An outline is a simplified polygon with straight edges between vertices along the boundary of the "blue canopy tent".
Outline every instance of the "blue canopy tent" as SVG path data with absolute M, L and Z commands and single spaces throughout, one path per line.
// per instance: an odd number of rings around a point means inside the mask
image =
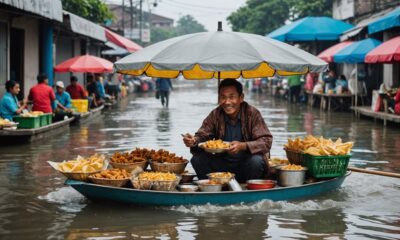
M 296 21 L 292 23 L 281 27 L 268 34 L 267 36 L 284 42 L 291 41 L 297 42 L 302 41 L 317 41 L 338 40 L 341 34 L 354 26 L 345 22 L 328 17 L 306 17 Z
M 371 34 L 395 27 L 400 27 L 400 7 L 392 11 L 380 18 L 368 24 L 368 33 Z
M 363 40 L 355 42 L 347 46 L 338 52 L 333 56 L 333 61 L 337 63 L 347 63 L 356 64 L 356 85 L 355 83 L 356 88 L 355 92 L 356 96 L 357 96 L 359 95 L 358 90 L 358 67 L 357 63 L 364 63 L 365 57 L 368 53 L 381 44 L 383 42 L 370 38 L 368 38 Z M 357 97 L 355 99 L 355 106 L 357 106 L 357 101 L 358 97 Z

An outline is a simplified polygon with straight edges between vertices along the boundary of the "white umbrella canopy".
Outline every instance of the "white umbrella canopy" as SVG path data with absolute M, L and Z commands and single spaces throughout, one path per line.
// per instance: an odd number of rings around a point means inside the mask
M 252 34 L 236 32 L 228 32 L 219 31 L 215 32 L 205 32 L 186 35 L 169 39 L 152 45 L 142 49 L 115 62 L 114 67 L 116 71 L 123 74 L 138 75 L 144 74 L 151 77 L 159 77 L 176 78 L 180 73 L 187 79 L 233 78 L 243 77 L 243 78 L 266 77 L 277 75 L 285 76 L 289 75 L 302 74 L 309 72 L 321 72 L 326 70 L 328 66 L 326 62 L 313 55 L 291 45 L 263 36 Z

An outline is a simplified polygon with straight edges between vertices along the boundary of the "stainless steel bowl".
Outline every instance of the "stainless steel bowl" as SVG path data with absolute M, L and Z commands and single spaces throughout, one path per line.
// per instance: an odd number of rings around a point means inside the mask
M 195 192 L 199 190 L 199 187 L 195 185 L 189 184 L 185 185 L 178 185 L 178 187 L 179 191 L 184 192 Z
M 220 192 L 222 189 L 223 184 L 210 184 L 210 180 L 206 179 L 204 180 L 200 180 L 196 181 L 196 183 L 198 186 L 200 190 L 200 191 L 205 192 Z
M 282 187 L 291 186 L 296 186 L 303 185 L 303 184 L 305 180 L 305 174 L 307 170 L 307 168 L 303 167 L 303 170 L 282 170 L 281 168 L 277 168 L 278 170 L 278 182 L 279 186 L 284 186 Z
M 181 183 L 192 183 L 194 178 L 194 177 L 198 176 L 196 174 L 192 173 L 184 173 L 182 174 L 181 175 Z

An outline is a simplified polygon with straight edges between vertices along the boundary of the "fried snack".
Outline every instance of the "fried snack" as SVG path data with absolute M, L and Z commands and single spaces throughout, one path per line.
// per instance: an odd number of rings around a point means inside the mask
M 0 118 L 0 126 L 9 126 L 13 124 L 15 123 L 11 121 L 10 121 L 7 119 Z
M 186 160 L 182 157 L 179 157 L 174 154 L 176 153 L 171 153 L 163 149 L 161 149 L 157 151 L 153 151 L 153 149 L 150 153 L 150 159 L 155 162 L 164 163 L 184 163 L 188 160 Z
M 124 152 L 126 153 L 115 152 L 110 159 L 111 162 L 120 163 L 133 163 L 147 161 L 147 157 L 143 154 L 137 154 L 137 153 L 133 151 L 131 152 Z
M 117 169 L 114 169 L 104 170 L 99 173 L 93 174 L 92 173 L 91 177 L 103 179 L 107 179 L 116 180 L 126 179 L 130 177 L 130 175 L 125 169 L 121 169 L 115 168 Z
M 233 176 L 233 174 L 229 172 L 213 172 L 215 173 L 211 173 L 210 172 L 209 177 L 214 178 L 232 178 Z
M 23 113 L 19 116 L 24 117 L 35 117 L 43 115 L 44 113 L 40 111 L 31 111 L 33 112 L 29 112 Z
M 138 178 L 139 180 L 152 181 L 173 181 L 177 180 L 177 176 L 176 175 L 172 173 L 156 172 L 143 172 L 139 174 Z
M 105 155 L 95 154 L 87 158 L 82 158 L 84 157 L 78 156 L 76 160 L 65 161 L 58 164 L 58 167 L 59 171 L 64 172 L 73 172 L 78 173 L 76 172 L 87 173 L 94 172 L 102 170 L 102 169 L 104 165 Z
M 206 141 L 203 146 L 206 148 L 213 149 L 225 149 L 229 148 L 229 143 L 226 143 L 224 142 L 220 139 L 217 140 L 213 139 L 213 140 Z
M 289 161 L 286 159 L 282 159 L 275 157 L 271 158 L 269 161 L 269 165 L 272 166 L 280 165 L 289 164 Z
M 300 165 L 292 164 L 287 165 L 280 168 L 283 170 L 304 170 L 304 168 Z
M 288 138 L 288 143 L 284 145 L 286 149 L 293 151 L 300 152 L 316 156 L 320 156 L 335 155 L 333 156 L 341 155 L 345 155 L 349 154 L 352 148 L 354 143 L 350 142 L 342 143 L 342 139 L 338 138 L 335 142 L 330 139 L 326 139 L 322 137 L 322 136 L 318 138 L 311 135 L 307 135 L 304 139 L 296 138 L 293 140 Z

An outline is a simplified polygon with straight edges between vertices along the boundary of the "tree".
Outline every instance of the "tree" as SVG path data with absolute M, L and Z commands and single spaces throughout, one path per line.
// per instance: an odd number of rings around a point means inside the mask
M 156 28 L 152 28 L 151 31 L 151 42 L 154 43 L 168 39 L 176 36 L 176 33 L 175 28 L 162 28 L 158 27 Z
M 284 25 L 286 21 L 293 21 L 308 16 L 331 16 L 332 0 L 271 0 L 267 1 L 261 0 L 248 0 L 245 6 L 240 8 L 235 12 L 232 13 L 227 19 L 231 25 L 234 31 L 239 31 L 259 34 L 264 35 Z
M 113 15 L 106 4 L 103 1 L 99 0 L 62 0 L 63 9 L 70 12 L 87 19 L 94 22 L 99 23 L 103 23 L 108 20 L 113 19 Z
M 195 20 L 193 16 L 189 15 L 186 15 L 182 17 L 177 21 L 176 32 L 178 36 L 187 34 L 201 32 L 205 32 L 206 30 L 204 26 Z
M 194 19 L 191 15 L 187 15 L 182 17 L 177 21 L 177 26 L 172 28 L 152 28 L 151 31 L 151 42 L 154 43 L 168 39 L 174 37 L 187 34 L 206 31 L 205 27 Z

